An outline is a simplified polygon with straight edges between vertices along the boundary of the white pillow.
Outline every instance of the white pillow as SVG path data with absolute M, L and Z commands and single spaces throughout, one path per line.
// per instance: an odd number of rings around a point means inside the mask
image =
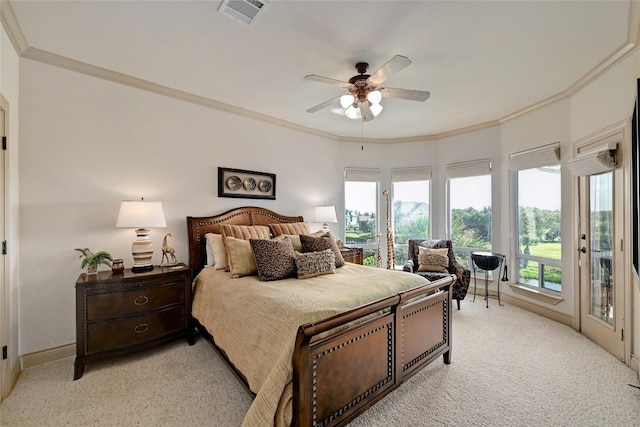
M 213 253 L 212 242 L 211 243 L 212 238 L 209 237 L 213 235 L 213 233 L 207 233 L 206 235 L 205 233 L 206 243 L 206 266 L 213 266 L 215 265 L 215 261 Z
M 205 233 L 206 242 L 207 262 L 207 266 L 215 266 L 215 269 L 223 269 L 227 268 L 226 249 L 225 250 L 223 239 L 221 234 L 213 233 Z

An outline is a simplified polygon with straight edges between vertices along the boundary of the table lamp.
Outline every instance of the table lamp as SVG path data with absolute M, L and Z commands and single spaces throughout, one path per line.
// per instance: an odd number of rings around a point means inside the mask
M 147 202 L 142 199 L 139 201 L 122 201 L 121 204 L 116 224 L 116 228 L 134 228 L 136 233 L 137 238 L 132 244 L 132 254 L 134 262 L 132 269 L 133 272 L 141 272 L 153 270 L 153 264 L 152 260 L 153 252 L 153 245 L 149 235 L 149 228 L 164 228 L 167 226 L 161 202 Z
M 322 229 L 325 233 L 329 231 L 328 223 L 337 223 L 337 218 L 336 213 L 335 206 L 321 206 L 315 208 L 314 218 L 314 222 L 323 223 Z

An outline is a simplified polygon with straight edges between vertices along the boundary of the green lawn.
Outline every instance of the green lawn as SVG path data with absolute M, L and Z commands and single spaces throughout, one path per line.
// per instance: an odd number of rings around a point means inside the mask
M 557 242 L 543 242 L 530 246 L 530 255 L 532 256 L 548 258 L 557 260 L 561 260 L 561 243 Z

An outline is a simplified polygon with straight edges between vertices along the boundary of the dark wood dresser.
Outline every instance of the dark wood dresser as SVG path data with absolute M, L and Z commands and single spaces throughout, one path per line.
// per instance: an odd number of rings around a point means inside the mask
M 76 283 L 76 357 L 74 365 L 74 381 L 82 377 L 86 363 L 119 356 L 147 349 L 176 338 L 186 337 L 190 345 L 194 345 L 194 332 L 191 320 L 191 272 L 186 264 L 179 264 L 174 267 L 155 267 L 151 272 L 133 273 L 129 268 L 120 274 L 114 274 L 110 271 L 104 271 L 94 275 L 81 274 Z
M 363 265 L 363 249 L 356 247 L 344 247 L 340 249 L 343 259 L 347 262 Z

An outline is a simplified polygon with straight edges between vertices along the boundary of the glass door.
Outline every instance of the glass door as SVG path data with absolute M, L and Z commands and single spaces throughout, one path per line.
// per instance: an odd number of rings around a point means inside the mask
M 624 305 L 622 281 L 617 279 L 623 274 L 616 266 L 621 264 L 620 244 L 615 242 L 622 242 L 621 229 L 622 220 L 617 214 L 622 211 L 621 202 L 622 197 L 616 194 L 621 190 L 616 188 L 616 170 L 580 178 L 580 236 L 579 240 L 580 306 L 581 332 L 590 338 L 620 359 L 624 361 L 623 324 L 623 309 Z

